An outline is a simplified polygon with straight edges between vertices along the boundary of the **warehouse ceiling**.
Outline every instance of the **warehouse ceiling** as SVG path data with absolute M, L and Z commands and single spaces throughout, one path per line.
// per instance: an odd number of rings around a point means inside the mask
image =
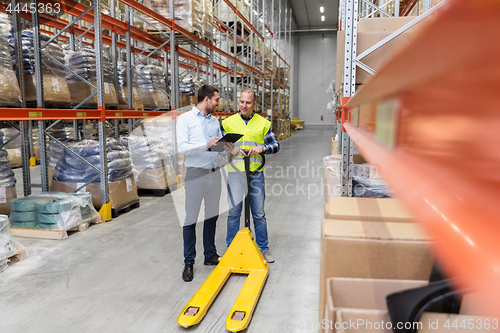
M 339 0 L 288 0 L 292 9 L 294 18 L 295 18 L 298 30 L 307 30 L 330 29 L 338 29 L 338 18 Z M 319 12 L 322 5 L 324 8 L 324 13 Z M 320 20 L 323 14 L 325 17 L 325 21 Z

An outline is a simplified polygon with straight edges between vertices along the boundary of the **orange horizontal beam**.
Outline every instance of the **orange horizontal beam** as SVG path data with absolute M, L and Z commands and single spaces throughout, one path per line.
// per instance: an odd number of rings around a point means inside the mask
M 52 109 L 30 108 L 0 108 L 0 120 L 46 120 L 69 119 L 97 119 L 101 118 L 101 112 L 97 110 L 84 110 L 62 109 Z
M 457 286 L 477 293 L 479 302 L 474 305 L 482 315 L 500 317 L 500 243 L 497 238 L 500 231 L 500 213 L 497 202 L 500 197 L 499 155 L 500 137 L 500 95 L 497 90 L 500 85 L 500 44 L 491 41 L 491 36 L 500 36 L 500 3 L 488 0 L 454 0 L 447 3 L 414 38 L 410 44 L 391 56 L 348 102 L 351 122 L 343 125 L 366 159 L 378 168 L 382 177 L 413 213 L 433 241 L 437 259 L 447 276 L 460 278 Z M 378 142 L 387 142 L 387 147 Z M 385 119 L 381 124 L 377 119 Z

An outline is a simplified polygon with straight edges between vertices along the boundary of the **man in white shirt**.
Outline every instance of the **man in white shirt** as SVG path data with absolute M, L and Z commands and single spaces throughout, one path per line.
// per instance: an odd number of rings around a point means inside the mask
M 185 180 L 186 203 L 185 201 L 186 217 L 183 232 L 185 264 L 182 277 L 185 282 L 193 281 L 193 267 L 196 255 L 196 224 L 202 201 L 205 201 L 205 217 L 203 229 L 204 265 L 217 265 L 219 256 L 216 251 L 215 238 L 216 222 L 218 218 L 221 187 L 221 176 L 219 168 L 218 153 L 209 151 L 222 136 L 220 125 L 217 119 L 211 116 L 219 104 L 219 93 L 215 87 L 208 85 L 203 85 L 198 92 L 198 104 L 190 111 L 179 116 L 176 127 L 178 150 L 181 155 L 186 155 L 185 164 L 187 168 Z M 234 147 L 225 147 L 227 151 Z

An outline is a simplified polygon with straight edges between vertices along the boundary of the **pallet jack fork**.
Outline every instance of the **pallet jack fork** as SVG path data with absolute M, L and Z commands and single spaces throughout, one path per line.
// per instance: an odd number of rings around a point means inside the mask
M 252 174 L 250 170 L 250 157 L 244 157 L 245 175 L 232 165 L 231 156 L 229 162 L 237 172 L 246 177 L 247 181 L 247 194 L 245 198 L 245 228 L 239 231 L 215 268 L 181 312 L 177 321 L 180 326 L 187 327 L 197 324 L 203 319 L 210 306 L 232 273 L 249 274 L 227 318 L 225 326 L 228 331 L 237 332 L 247 328 L 269 273 L 269 266 L 252 236 L 250 229 L 250 205 L 249 200 L 250 176 L 261 170 L 265 163 L 265 158 L 262 153 L 262 164 Z

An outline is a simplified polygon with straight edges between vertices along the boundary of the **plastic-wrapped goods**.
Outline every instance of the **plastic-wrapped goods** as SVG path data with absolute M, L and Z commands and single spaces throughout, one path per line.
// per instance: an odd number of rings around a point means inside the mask
M 100 178 L 93 179 L 94 177 L 99 176 L 99 172 L 93 168 L 81 159 L 75 156 L 70 152 L 65 150 L 59 162 L 57 163 L 53 179 L 59 182 L 68 183 L 85 183 L 89 182 L 96 183 L 100 183 Z M 117 140 L 109 137 L 106 142 L 107 151 L 108 173 L 108 181 L 113 182 L 123 180 L 127 178 L 133 177 L 130 155 L 127 148 Z M 91 164 L 100 169 L 100 164 L 99 145 L 97 140 L 83 140 L 74 142 L 68 144 L 68 147 Z
M 32 195 L 27 197 L 16 199 L 11 202 L 11 211 L 10 218 L 13 228 L 20 228 L 58 230 L 69 230 L 78 226 L 85 222 L 87 224 L 100 222 L 100 216 L 95 209 L 92 203 L 91 196 L 89 193 L 70 194 L 61 192 L 46 192 Z
M 169 154 L 169 156 L 173 156 L 175 152 L 175 148 L 173 144 L 173 141 L 175 133 L 175 129 L 172 123 L 172 118 L 167 116 L 158 116 L 160 117 L 151 118 L 147 119 L 140 123 L 140 131 L 142 132 L 137 134 L 140 136 L 145 135 L 149 139 L 158 139 L 162 143 L 163 147 Z
M 5 13 L 0 13 L 0 28 L 4 33 L 6 35 L 10 34 L 10 30 L 12 29 L 12 22 L 11 15 L 9 15 Z
M 118 101 L 120 109 L 128 109 L 128 94 L 127 71 L 127 66 L 126 62 L 121 61 L 117 63 L 118 83 Z M 142 102 L 139 86 L 138 76 L 132 70 L 132 110 L 144 110 L 144 106 Z
M 3 29 L 4 26 L 2 22 L 0 33 L 0 107 L 21 107 L 21 93 L 15 72 L 13 70 L 9 43 Z
M 23 251 L 25 252 L 25 248 L 12 236 L 10 229 L 10 224 L 9 217 L 5 215 L 0 215 L 0 272 L 2 272 L 7 266 L 10 257 L 14 255 Z M 23 255 L 26 256 L 26 254 Z
M 363 176 L 358 176 L 354 175 L 352 179 L 353 197 L 374 198 L 391 198 L 391 193 L 384 181 L 380 179 L 371 179 L 367 177 Z
M 15 186 L 16 180 L 7 156 L 7 151 L 3 149 L 0 149 L 0 214 L 9 214 L 10 210 L 10 201 L 17 197 Z
M 66 80 L 66 70 L 48 57 L 48 56 L 42 53 L 41 59 L 42 67 L 45 108 L 70 108 L 71 104 L 71 99 Z M 22 44 L 25 88 L 26 90 L 26 103 L 28 107 L 36 107 L 36 90 L 35 67 L 33 33 L 30 29 L 22 31 Z M 64 52 L 61 46 L 57 42 L 53 41 L 43 48 L 43 51 L 62 64 L 64 64 Z M 16 50 L 10 48 L 14 68 L 17 68 Z M 41 47 L 50 39 L 50 35 L 40 34 Z M 13 35 L 8 35 L 11 44 L 14 44 Z
M 213 15 L 217 18 L 224 23 L 229 22 L 235 22 L 235 14 L 233 10 L 224 2 L 226 1 L 220 1 L 214 9 Z M 231 2 L 244 17 L 250 22 L 250 8 L 249 4 L 242 0 L 231 0 Z M 240 18 L 236 16 L 237 19 L 240 20 Z
M 109 191 L 109 196 L 112 208 L 116 208 L 129 203 L 138 199 L 137 192 L 137 188 L 134 177 L 133 168 L 128 149 L 116 139 L 108 138 L 106 144 L 107 152 Z M 78 191 L 87 192 L 91 194 L 94 207 L 99 208 L 102 206 L 101 197 L 101 193 L 99 172 L 71 153 L 65 150 L 60 160 L 56 166 L 52 182 L 50 186 L 52 191 L 73 192 L 91 180 L 91 182 Z M 97 141 L 93 140 L 85 140 L 69 143 L 68 147 L 86 160 L 86 161 L 100 169 L 100 165 L 99 146 Z
M 176 0 L 174 3 L 174 10 L 175 24 L 187 30 L 200 36 L 204 36 L 204 20 L 203 16 L 204 6 L 204 0 Z M 168 19 L 170 19 L 170 4 L 169 0 L 144 0 L 144 5 Z M 168 27 L 146 15 L 145 20 L 158 29 L 164 31 L 169 31 Z M 155 29 L 148 24 L 145 25 L 150 31 Z M 205 21 L 208 22 L 208 17 Z
M 150 138 L 142 136 L 127 136 L 120 140 L 128 147 L 134 167 L 137 173 L 137 187 L 145 189 L 164 189 L 176 183 L 176 176 L 169 152 L 165 148 L 161 139 L 152 137 Z
M 138 81 L 143 105 L 145 110 L 153 110 L 160 106 L 159 110 L 164 110 L 169 107 L 169 103 L 167 103 L 168 98 L 160 89 L 166 92 L 167 88 L 163 71 L 161 67 L 153 65 L 137 65 L 136 70 L 138 73 Z
M 81 77 L 91 83 L 95 86 L 97 84 L 96 71 L 96 56 L 95 51 L 87 48 L 84 48 L 78 51 L 67 51 L 65 58 L 66 66 Z M 112 70 L 107 52 L 103 52 L 102 60 L 102 64 L 104 76 L 104 102 L 107 109 L 118 109 L 118 103 L 116 91 L 113 82 Z M 72 108 L 81 103 L 95 91 L 94 89 L 68 70 L 67 75 L 68 87 L 71 95 Z M 97 108 L 97 95 L 84 102 L 81 108 Z
M 203 14 L 202 18 L 203 24 L 203 34 L 204 38 L 208 41 L 212 41 L 214 36 L 213 35 L 213 28 L 214 30 L 213 21 L 213 1 L 211 0 L 203 0 Z

